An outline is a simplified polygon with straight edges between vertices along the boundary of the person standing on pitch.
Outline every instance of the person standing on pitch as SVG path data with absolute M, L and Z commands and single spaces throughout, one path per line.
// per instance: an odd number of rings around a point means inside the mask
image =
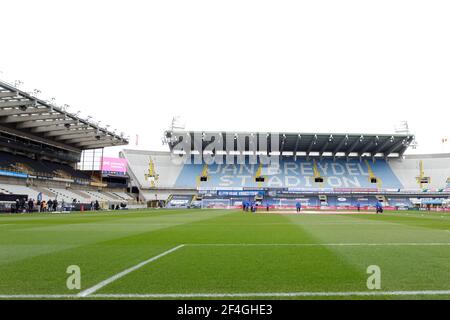
M 383 209 L 382 204 L 380 201 L 377 201 L 376 206 L 376 211 L 377 215 L 379 213 L 383 213 Z
M 297 213 L 300 213 L 301 211 L 301 203 L 299 200 L 296 204 L 296 209 Z

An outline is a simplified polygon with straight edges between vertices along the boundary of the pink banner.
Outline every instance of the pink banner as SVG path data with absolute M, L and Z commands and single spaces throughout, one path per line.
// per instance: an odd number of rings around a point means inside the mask
M 107 172 L 113 172 L 126 173 L 127 171 L 127 163 L 126 159 L 119 158 L 103 157 L 102 162 L 102 171 Z

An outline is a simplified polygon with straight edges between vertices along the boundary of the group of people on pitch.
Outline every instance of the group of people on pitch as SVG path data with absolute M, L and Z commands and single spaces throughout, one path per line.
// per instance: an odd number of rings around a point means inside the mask
M 254 201 L 243 201 L 242 206 L 243 211 L 246 212 L 250 211 L 252 212 L 256 212 L 257 210 L 258 204 Z M 379 213 L 383 213 L 384 209 L 383 208 L 383 204 L 378 200 L 375 205 L 377 215 Z M 299 213 L 302 211 L 302 205 L 300 201 L 297 201 L 295 205 L 296 209 L 296 212 Z M 360 203 L 357 203 L 357 210 L 360 211 L 361 207 Z M 269 211 L 269 206 L 267 203 L 266 208 L 267 206 L 267 211 Z
M 254 201 L 243 201 L 242 206 L 242 208 L 244 212 L 250 212 L 248 211 L 255 213 L 257 210 L 258 204 Z

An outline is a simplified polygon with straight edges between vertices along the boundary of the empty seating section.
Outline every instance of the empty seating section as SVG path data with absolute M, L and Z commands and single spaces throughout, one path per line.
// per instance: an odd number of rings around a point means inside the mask
M 128 161 L 129 173 L 133 180 L 138 182 L 141 192 L 151 189 L 195 189 L 199 187 L 204 188 L 301 188 L 361 188 L 394 189 L 449 188 L 450 184 L 447 180 L 450 176 L 450 154 L 434 155 L 408 155 L 401 159 L 378 159 L 374 160 L 367 158 L 359 159 L 325 158 L 321 160 L 287 157 L 270 166 L 254 164 L 212 164 L 207 166 L 203 164 L 181 164 L 174 161 L 169 152 L 160 152 L 125 150 L 121 153 Z M 420 185 L 417 178 L 421 175 L 419 163 L 423 163 L 423 177 L 430 177 L 431 182 L 427 185 Z
M 88 180 L 90 179 L 89 175 L 81 171 L 75 169 L 68 165 L 61 164 L 48 161 L 43 161 L 43 164 L 51 170 L 51 172 L 55 173 L 57 174 L 61 172 L 65 172 L 67 174 L 71 177 L 76 178 Z
M 403 189 L 439 188 L 443 188 L 448 184 L 447 180 L 450 176 L 450 156 L 446 154 L 441 155 L 411 155 L 401 160 L 392 160 L 389 162 L 392 169 L 403 185 Z M 423 177 L 430 177 L 430 183 L 426 185 L 420 185 L 417 178 L 421 175 L 420 168 L 422 162 Z
M 18 171 L 22 172 L 24 171 L 33 172 L 46 173 L 50 173 L 47 167 L 46 167 L 40 162 L 29 158 L 24 156 L 16 155 L 4 152 L 0 152 L 0 168 L 4 170 Z
M 393 172 L 386 161 L 380 159 L 374 162 L 370 161 L 361 161 L 353 159 L 347 161 L 341 159 L 337 160 L 327 159 L 320 161 L 301 159 L 285 158 L 276 163 L 269 165 L 247 164 L 213 164 L 208 166 L 195 164 L 185 164 L 174 184 L 176 188 L 196 187 L 215 188 L 240 188 L 244 187 L 261 188 L 402 188 L 402 184 Z M 207 178 L 204 182 L 198 179 L 203 175 Z M 256 179 L 262 177 L 262 182 Z
M 39 193 L 39 191 L 33 190 L 33 189 L 23 185 L 0 184 L 0 193 L 10 194 L 25 195 L 34 200 L 36 200 Z M 51 198 L 47 195 L 43 195 L 43 200 L 47 200 Z
M 114 195 L 115 195 L 121 199 L 126 200 L 133 200 L 134 198 L 126 193 L 124 192 L 110 192 Z
M 113 202 L 117 203 L 124 202 L 128 202 L 134 200 L 134 198 L 122 191 L 101 192 L 93 190 L 81 190 L 58 187 L 35 187 L 23 185 L 0 183 L 0 194 L 8 194 L 27 195 L 29 199 L 37 200 L 39 192 L 42 194 L 42 199 L 46 201 L 56 198 L 59 201 L 72 202 L 75 198 L 76 202 L 85 203 L 89 203 L 93 201 L 106 202 Z M 117 196 L 116 193 L 122 195 L 122 197 Z
M 105 194 L 101 193 L 97 191 L 86 191 L 90 196 L 92 199 L 100 201 L 117 201 L 117 199 L 113 199 Z
M 91 178 L 89 174 L 75 169 L 70 165 L 46 160 L 39 161 L 26 156 L 0 151 L 0 171 L 7 171 L 0 175 L 0 194 L 8 194 L 27 195 L 29 199 L 37 200 L 39 193 L 42 197 L 42 200 L 46 201 L 56 199 L 61 202 L 71 203 L 74 201 L 81 203 L 90 203 L 94 201 L 115 203 L 130 202 L 135 200 L 132 196 L 128 195 L 123 189 L 117 189 L 110 191 L 99 191 L 94 189 L 90 190 L 89 184 L 96 181 Z M 7 177 L 20 177 L 18 181 L 12 181 Z M 45 186 L 39 184 L 42 180 L 46 181 Z M 70 184 L 70 187 L 64 186 L 62 182 Z M 10 175 L 13 173 L 23 175 Z M 23 179 L 28 177 L 32 179 Z
M 76 170 L 69 165 L 47 161 L 48 160 L 39 161 L 20 155 L 15 155 L 8 153 L 4 152 L 0 152 L 0 170 L 5 170 L 17 172 L 21 172 L 31 174 L 36 174 L 48 176 L 57 176 L 63 178 L 74 178 L 88 180 L 90 179 L 89 175 L 81 171 Z
M 173 161 L 169 152 L 156 152 L 133 150 L 123 150 L 122 153 L 128 162 L 130 176 L 136 181 L 142 189 L 148 189 L 152 187 L 161 188 L 172 188 L 176 186 L 176 182 L 183 168 L 183 164 L 178 164 Z M 195 188 L 195 180 L 186 182 L 185 187 L 191 188 L 193 185 Z M 154 177 L 150 176 L 154 173 Z
M 60 188 L 50 188 L 48 189 L 57 195 L 57 199 L 62 200 L 66 202 L 71 202 L 75 199 L 78 202 L 91 202 L 90 198 L 86 198 L 81 196 L 81 195 L 71 191 L 72 190 Z

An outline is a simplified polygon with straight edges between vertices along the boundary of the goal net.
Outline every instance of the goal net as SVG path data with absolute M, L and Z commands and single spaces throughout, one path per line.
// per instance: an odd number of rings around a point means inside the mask
M 207 208 L 214 209 L 230 209 L 231 205 L 231 199 L 203 199 L 202 202 L 202 206 L 200 207 L 207 209 Z
M 308 200 L 306 199 L 277 199 L 274 203 L 274 207 L 277 209 L 288 209 L 295 210 L 298 202 L 300 203 L 302 207 L 308 206 Z

